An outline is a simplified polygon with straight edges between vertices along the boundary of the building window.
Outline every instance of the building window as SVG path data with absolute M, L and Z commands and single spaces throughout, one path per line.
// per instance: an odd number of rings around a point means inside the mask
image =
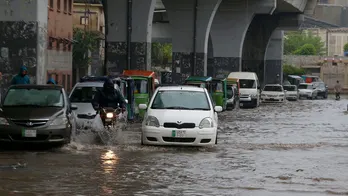
M 51 9 L 55 8 L 53 7 L 54 5 L 54 0 L 49 0 L 49 8 Z
M 66 51 L 67 49 L 67 44 L 64 40 L 63 45 L 63 51 Z
M 48 44 L 48 49 L 52 49 L 53 45 L 53 38 L 51 37 L 49 37 Z
M 72 11 L 72 0 L 67 1 L 69 2 L 68 5 L 68 11 L 71 15 Z
M 70 42 L 68 45 L 68 51 L 71 51 L 72 47 L 71 48 L 72 44 Z
M 67 0 L 64 0 L 64 12 L 67 13 Z
M 81 16 L 80 19 L 80 24 L 83 25 L 88 25 L 89 23 L 89 17 L 87 16 Z
M 61 9 L 61 0 L 57 0 L 57 11 L 60 11 Z

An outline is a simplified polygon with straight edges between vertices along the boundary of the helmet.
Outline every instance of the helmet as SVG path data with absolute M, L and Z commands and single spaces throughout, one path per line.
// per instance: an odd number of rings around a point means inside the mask
M 114 85 L 112 80 L 111 79 L 107 79 L 104 83 L 103 87 L 105 90 L 109 90 L 114 89 Z

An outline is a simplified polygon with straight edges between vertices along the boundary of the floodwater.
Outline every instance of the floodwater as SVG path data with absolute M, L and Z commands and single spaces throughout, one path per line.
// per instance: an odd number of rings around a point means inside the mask
M 79 135 L 73 143 L 63 148 L 43 151 L 1 151 L 0 156 L 0 195 L 154 195 L 226 195 L 286 196 L 311 195 L 315 196 L 324 195 L 348 195 L 348 117 L 347 108 L 348 100 L 336 101 L 332 98 L 327 100 L 303 100 L 296 102 L 288 102 L 283 106 L 276 104 L 262 105 L 257 109 L 237 109 L 231 112 L 226 112 L 220 115 L 220 126 L 217 146 L 204 148 L 152 147 L 141 146 L 139 125 L 133 125 L 118 135 L 115 144 L 105 146 L 94 144 L 92 140 L 88 140 L 89 134 Z

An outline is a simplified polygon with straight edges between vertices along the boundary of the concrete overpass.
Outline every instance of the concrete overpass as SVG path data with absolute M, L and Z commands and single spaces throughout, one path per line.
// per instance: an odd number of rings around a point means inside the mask
M 162 0 L 135 0 L 129 1 L 111 0 L 103 0 L 105 8 L 107 25 L 107 48 L 108 68 L 112 71 L 122 71 L 129 62 L 132 69 L 151 69 L 151 41 L 172 42 L 173 46 L 173 80 L 180 81 L 193 73 L 197 75 L 225 76 L 232 71 L 252 71 L 257 72 L 260 80 L 266 83 L 272 82 L 277 74 L 282 75 L 282 45 L 283 35 L 282 30 L 289 29 L 297 29 L 304 20 L 304 14 L 312 15 L 316 4 L 316 0 Z M 132 9 L 128 14 L 132 16 L 131 31 L 127 31 L 127 7 Z M 127 32 L 131 32 L 129 37 L 130 41 L 130 55 L 127 57 Z M 126 61 L 130 56 L 130 62 Z

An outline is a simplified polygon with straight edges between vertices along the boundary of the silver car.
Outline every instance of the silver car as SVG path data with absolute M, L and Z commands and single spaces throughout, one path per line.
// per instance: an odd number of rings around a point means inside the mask
M 299 92 L 296 85 L 283 85 L 284 90 L 286 90 L 285 96 L 287 100 L 292 101 L 297 101 L 299 97 Z
M 314 86 L 312 83 L 302 83 L 298 85 L 299 93 L 299 98 L 316 99 L 318 95 L 318 91 Z

